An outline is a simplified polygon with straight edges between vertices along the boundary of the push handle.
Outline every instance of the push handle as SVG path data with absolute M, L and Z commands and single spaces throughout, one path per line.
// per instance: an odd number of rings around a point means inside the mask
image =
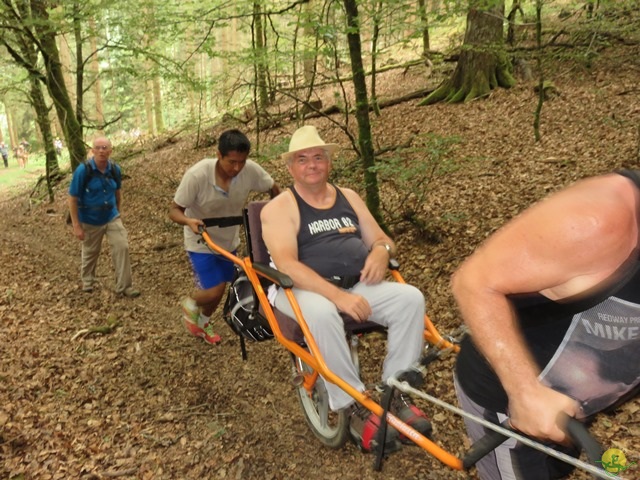
M 603 452 L 603 448 L 599 443 L 589 432 L 586 426 L 581 422 L 563 413 L 560 421 L 573 444 L 584 449 L 590 462 L 596 466 L 601 457 Z M 473 444 L 463 459 L 463 468 L 468 469 L 493 450 L 503 443 L 508 437 L 501 433 L 492 430 Z M 511 427 L 508 420 L 501 423 L 502 428 L 514 431 Z
M 589 462 L 595 465 L 598 465 L 597 461 L 601 461 L 604 450 L 600 444 L 590 433 L 586 426 L 581 422 L 571 417 L 564 415 L 566 423 L 566 427 L 565 428 L 574 445 L 578 446 L 585 450 Z
M 236 225 L 243 225 L 243 216 L 233 216 L 231 217 L 206 218 L 202 220 L 206 227 L 211 227 L 216 226 L 221 228 L 228 227 Z
M 462 460 L 464 469 L 466 470 L 472 467 L 481 459 L 500 445 L 507 440 L 507 436 L 496 431 L 491 430 L 472 445 L 465 455 Z M 512 430 L 508 420 L 506 420 L 500 424 L 504 428 Z

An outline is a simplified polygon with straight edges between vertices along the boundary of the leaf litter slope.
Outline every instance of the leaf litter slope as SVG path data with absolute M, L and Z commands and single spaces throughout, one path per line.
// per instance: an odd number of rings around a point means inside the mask
M 237 341 L 220 319 L 216 324 L 225 341 L 215 348 L 185 334 L 180 320 L 179 299 L 193 288 L 190 269 L 182 249 L 182 231 L 167 219 L 167 209 L 184 169 L 213 152 L 213 147 L 194 151 L 194 137 L 184 136 L 161 145 L 148 143 L 140 154 L 123 162 L 125 170 L 123 218 L 129 232 L 135 282 L 144 294 L 134 301 L 114 296 L 111 266 L 106 254 L 100 259 L 99 274 L 102 288 L 90 296 L 78 290 L 79 245 L 63 221 L 68 181 L 59 187 L 54 205 L 28 206 L 27 195 L 6 197 L 1 203 L 0 254 L 0 321 L 0 473 L 3 478 L 135 478 L 139 479 L 254 478 L 434 479 L 467 477 L 444 466 L 416 447 L 406 447 L 386 460 L 381 474 L 372 470 L 373 456 L 361 454 L 351 443 L 341 450 L 324 450 L 308 431 L 291 383 L 288 353 L 273 341 L 249 345 L 249 361 L 242 362 Z M 460 138 L 452 153 L 462 168 L 430 183 L 427 195 L 418 212 L 442 240 L 431 244 L 407 225 L 394 225 L 404 276 L 426 294 L 429 315 L 445 333 L 460 324 L 447 284 L 456 266 L 491 232 L 533 202 L 579 178 L 638 164 L 638 47 L 603 57 L 589 72 L 579 65 L 561 66 L 553 78 L 561 94 L 543 106 L 542 142 L 534 144 L 531 123 L 536 100 L 530 85 L 523 82 L 510 91 L 498 90 L 487 99 L 464 105 L 439 105 L 422 109 L 413 101 L 385 109 L 372 121 L 378 148 L 402 144 L 420 132 Z M 598 416 L 592 430 L 605 446 L 620 448 L 633 458 L 640 449 L 637 399 L 612 413 Z M 437 442 L 458 455 L 468 446 L 460 418 L 419 401 L 434 419 Z M 452 383 L 453 358 L 446 358 L 427 374 L 426 391 L 455 405 Z M 382 94 L 393 98 L 425 82 L 418 71 L 384 73 L 379 82 Z M 375 383 L 384 354 L 384 341 L 377 336 L 364 337 L 360 351 L 366 380 Z M 349 172 L 353 158 L 346 138 L 328 121 L 314 119 L 326 140 L 346 146 L 335 166 L 339 172 Z M 401 208 L 401 193 L 384 183 L 381 187 L 385 207 L 393 213 Z M 262 145 L 279 145 L 297 126 L 285 125 L 261 138 Z M 79 331 L 116 321 L 119 325 L 111 335 L 76 335 Z M 267 166 L 281 184 L 289 184 L 286 171 L 274 155 Z M 359 189 L 356 177 L 345 175 L 340 183 Z M 407 156 L 410 162 L 422 162 L 425 153 Z M 208 132 L 214 139 L 228 124 Z M 578 472 L 571 478 L 588 478 Z

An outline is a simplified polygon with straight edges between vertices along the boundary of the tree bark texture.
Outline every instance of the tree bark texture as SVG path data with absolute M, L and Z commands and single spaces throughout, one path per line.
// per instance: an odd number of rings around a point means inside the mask
M 151 81 L 144 81 L 143 85 L 144 91 L 144 102 L 146 118 L 147 128 L 147 132 L 151 135 L 156 135 L 155 126 L 153 112 L 153 102 L 152 85 Z
M 66 34 L 57 35 L 59 53 L 62 66 L 63 74 L 65 81 L 65 86 L 69 94 L 71 102 L 75 104 L 75 99 L 74 82 L 71 73 L 73 70 L 71 62 L 71 52 Z
M 162 100 L 161 89 L 160 76 L 156 73 L 153 78 L 153 107 L 155 118 L 156 133 L 160 133 L 165 130 L 163 116 L 163 104 Z
M 104 129 L 105 121 L 101 90 L 99 59 L 96 37 L 94 33 L 91 33 L 90 38 L 91 58 L 90 63 L 90 67 L 93 95 L 94 93 L 95 118 L 97 125 L 96 130 L 100 135 L 104 135 Z M 89 21 L 90 27 L 92 32 L 96 32 L 96 23 L 94 18 L 90 18 Z
M 45 175 L 48 194 L 50 203 L 54 201 L 54 197 L 52 183 L 52 179 L 59 174 L 59 167 L 57 155 L 53 143 L 53 136 L 48 115 L 48 111 L 44 96 L 40 84 L 36 78 L 30 77 L 31 88 L 30 93 L 31 100 L 36 114 L 36 119 L 42 138 L 42 143 L 45 150 L 46 164 Z
M 504 1 L 492 2 L 488 0 L 471 0 L 467 19 L 467 23 L 464 42 L 457 66 L 451 78 L 445 82 L 423 101 L 419 105 L 427 105 L 442 101 L 453 103 L 467 101 L 486 95 L 497 86 L 509 88 L 516 82 L 510 72 L 510 63 L 504 49 L 503 29 L 504 11 Z
M 255 58 L 254 62 L 257 90 L 257 99 L 259 111 L 263 111 L 269 104 L 269 98 L 267 86 L 267 65 L 266 42 L 264 24 L 264 20 L 262 14 L 261 5 L 259 1 L 254 1 L 253 18 L 254 52 Z
M 423 51 L 422 56 L 428 59 L 430 48 L 429 25 L 427 11 L 426 0 L 418 0 L 418 8 L 419 12 L 420 22 L 422 33 L 422 43 Z
M 76 88 L 75 93 L 75 113 L 77 121 L 82 125 L 85 117 L 84 112 L 84 75 L 85 65 L 83 55 L 83 43 L 80 6 L 76 0 L 73 4 L 73 28 L 75 45 L 76 63 L 76 67 L 75 84 Z
M 369 104 L 366 86 L 366 80 L 364 67 L 362 59 L 362 50 L 360 34 L 358 13 L 356 0 L 344 0 L 348 28 L 347 39 L 351 61 L 356 104 L 356 118 L 358 125 L 360 154 L 364 172 L 366 199 L 366 204 L 374 217 L 382 226 L 383 222 L 380 210 L 380 199 L 376 173 L 372 169 L 375 163 L 374 151 L 369 113 Z
M 36 31 L 40 40 L 39 50 L 43 58 L 46 71 L 45 83 L 62 125 L 68 150 L 70 154 L 71 165 L 73 170 L 86 159 L 86 150 L 82 133 L 82 126 L 75 116 L 72 104 L 65 86 L 63 73 L 55 38 L 56 34 L 51 28 L 47 8 L 47 3 L 36 0 L 31 0 L 31 9 L 33 17 L 38 20 L 35 26 Z
M 14 120 L 12 111 L 7 103 L 3 101 L 4 108 L 7 118 L 7 124 L 8 128 L 9 138 L 10 145 L 12 149 L 16 148 L 18 143 Z

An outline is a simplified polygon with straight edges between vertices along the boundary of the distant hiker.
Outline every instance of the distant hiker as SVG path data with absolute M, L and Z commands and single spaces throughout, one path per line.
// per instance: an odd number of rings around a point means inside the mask
M 112 149 L 111 141 L 104 137 L 98 137 L 93 141 L 92 158 L 76 168 L 69 189 L 69 206 L 74 235 L 82 242 L 81 278 L 83 292 L 92 292 L 96 282 L 96 268 L 103 238 L 106 235 L 111 251 L 116 277 L 116 292 L 130 298 L 138 297 L 141 293 L 132 287 L 132 279 L 127 232 L 120 217 L 122 195 L 121 194 L 121 171 L 119 166 L 109 159 Z
M 56 139 L 54 141 L 54 146 L 56 153 L 57 156 L 61 156 L 62 154 L 63 143 L 62 142 L 57 136 Z
M 274 197 L 280 193 L 280 189 L 269 174 L 257 163 L 247 159 L 251 146 L 247 137 L 241 131 L 233 129 L 222 133 L 218 142 L 217 158 L 204 158 L 186 171 L 176 192 L 169 213 L 170 219 L 184 227 L 184 244 L 194 272 L 197 289 L 192 295 L 182 301 L 185 327 L 190 334 L 204 339 L 207 343 L 214 344 L 220 342 L 220 336 L 214 333 L 210 318 L 223 297 L 227 282 L 233 281 L 234 269 L 233 263 L 211 252 L 207 246 L 199 242 L 199 227 L 204 225 L 203 219 L 218 217 L 240 216 L 243 208 L 251 191 L 268 192 Z M 239 244 L 239 226 L 222 228 L 212 227 L 206 229 L 214 242 L 229 251 L 235 252 Z
M 8 149 L 4 142 L 0 142 L 0 153 L 2 157 L 5 169 L 6 168 L 8 168 L 8 158 L 9 154 Z
M 28 157 L 23 145 L 21 143 L 17 148 L 15 152 L 15 155 L 19 164 L 20 168 L 25 168 L 27 163 Z
M 19 157 L 19 161 L 21 160 L 21 167 L 25 169 L 28 164 L 29 154 L 30 150 L 30 146 L 29 142 L 25 139 L 23 138 L 21 142 L 20 141 L 19 151 L 21 154 L 21 159 Z M 20 149 L 21 146 L 21 151 Z

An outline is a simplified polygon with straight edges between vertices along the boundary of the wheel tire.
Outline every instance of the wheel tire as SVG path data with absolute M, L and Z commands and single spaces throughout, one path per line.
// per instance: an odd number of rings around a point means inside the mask
M 332 412 L 329 407 L 329 399 L 324 380 L 319 376 L 310 394 L 303 385 L 296 388 L 297 394 L 305 416 L 305 420 L 315 436 L 325 445 L 331 448 L 337 449 L 342 447 L 349 438 L 349 419 L 345 411 Z M 292 354 L 293 370 L 294 375 L 314 372 L 313 369 L 306 364 L 303 360 Z

